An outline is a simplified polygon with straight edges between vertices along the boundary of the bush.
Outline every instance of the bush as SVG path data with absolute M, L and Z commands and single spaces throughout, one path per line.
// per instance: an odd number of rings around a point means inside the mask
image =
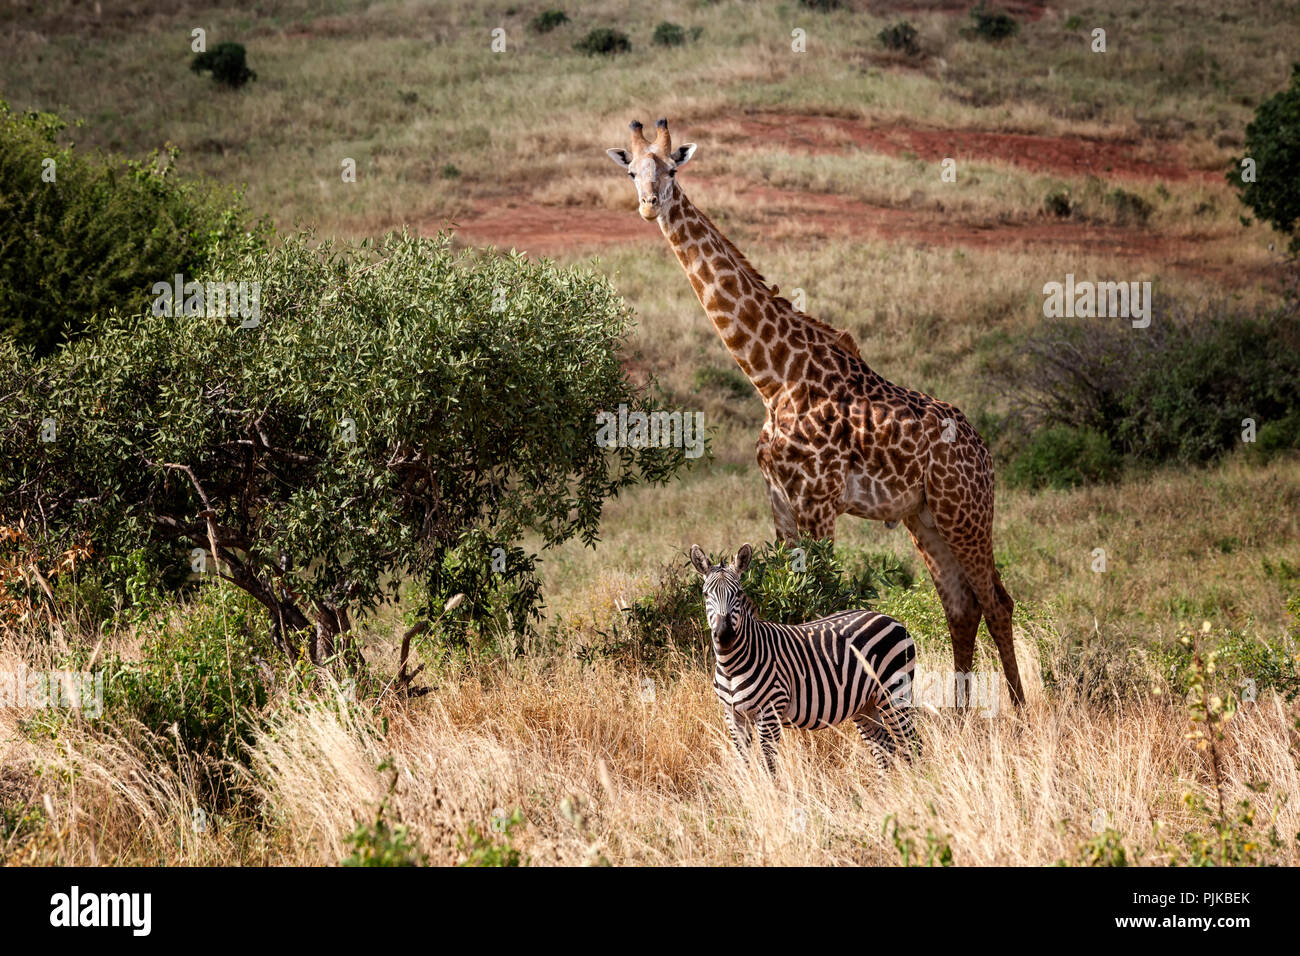
M 1106 201 L 1115 213 L 1118 222 L 1127 225 L 1146 225 L 1154 208 L 1146 199 L 1122 189 L 1116 188 L 1106 195 Z
M 655 29 L 653 36 L 653 41 L 656 45 L 665 46 L 680 46 L 685 44 L 687 40 L 687 30 L 680 25 L 665 21 L 658 24 Z
M 210 72 L 215 82 L 233 89 L 238 89 L 257 76 L 246 64 L 246 51 L 242 44 L 230 42 L 224 42 L 215 46 L 212 50 L 197 53 L 189 66 L 194 73 Z
M 469 615 L 488 601 L 483 582 L 512 585 L 505 604 L 520 629 L 535 598 L 531 560 L 509 544 L 532 533 L 547 547 L 575 537 L 595 541 L 604 499 L 641 480 L 664 481 L 687 463 L 682 449 L 598 446 L 596 413 L 621 406 L 648 411 L 652 403 L 627 378 L 619 358 L 630 315 L 606 280 L 587 271 L 451 249 L 450 236 L 427 239 L 399 235 L 347 246 L 299 234 L 266 253 L 244 253 L 203 278 L 245 281 L 259 318 L 179 315 L 108 316 L 88 338 L 33 366 L 0 346 L 0 378 L 7 383 L 0 423 L 0 513 L 24 519 L 41 542 L 87 539 L 100 556 L 154 550 L 162 563 L 189 565 L 192 549 L 207 553 L 215 540 L 223 572 L 264 606 L 282 644 L 313 630 L 312 660 L 328 660 L 352 619 L 393 597 L 407 578 L 422 585 L 440 615 L 444 587 L 465 590 Z M 42 421 L 57 422 L 57 441 L 40 441 Z
M 548 10 L 539 14 L 531 21 L 530 26 L 533 31 L 540 34 L 548 33 L 571 20 L 563 10 Z
M 631 45 L 627 36 L 623 32 L 607 28 L 597 28 L 589 32 L 582 40 L 575 44 L 575 49 L 590 55 L 612 55 L 631 51 Z
M 886 49 L 902 52 L 908 55 L 915 55 L 920 52 L 920 48 L 917 31 L 909 22 L 901 21 L 883 30 L 878 34 L 878 39 Z
M 1246 129 L 1244 156 L 1237 159 L 1227 176 L 1242 202 L 1260 218 L 1291 239 L 1289 244 L 1292 254 L 1300 254 L 1300 236 L 1295 233 L 1300 217 L 1300 62 L 1293 65 L 1290 86 L 1261 104 Z M 1247 157 L 1254 160 L 1256 168 L 1255 182 L 1243 182 L 1241 160 Z
M 855 553 L 837 557 L 832 542 L 805 538 L 796 545 L 770 542 L 755 552 L 742 584 L 761 618 L 782 623 L 804 623 L 839 611 L 870 606 L 885 585 L 911 583 L 910 573 L 891 556 Z M 669 648 L 701 660 L 708 655 L 709 637 L 700 578 L 685 558 L 666 567 L 656 588 L 628 607 L 626 633 L 598 648 L 588 648 L 583 656 L 631 656 L 643 664 L 659 664 Z
M 1071 215 L 1073 208 L 1070 192 L 1068 188 L 1062 188 L 1048 193 L 1044 201 L 1044 208 L 1047 213 L 1065 219 Z
M 241 760 L 245 757 L 244 745 L 251 743 L 260 711 L 267 703 L 274 675 L 258 660 L 272 651 L 257 603 L 232 587 L 220 585 L 204 589 L 196 601 L 185 605 L 174 621 L 165 611 L 149 628 L 140 660 L 111 659 L 105 669 L 105 716 L 111 719 L 131 718 L 158 735 L 174 734 L 189 752 L 204 758 Z
M 823 12 L 830 12 L 839 9 L 843 6 L 843 0 L 799 0 L 799 5 L 807 9 Z
M 1237 312 L 1219 304 L 1195 313 L 1155 308 L 1148 328 L 1134 330 L 1126 319 L 1077 319 L 1054 321 L 1024 343 L 1015 359 L 996 359 L 985 369 L 994 390 L 1011 395 L 1014 412 L 1026 440 L 1037 429 L 1062 426 L 1103 435 L 1113 452 L 1146 462 L 1204 463 L 1243 445 L 1243 420 L 1252 419 L 1261 427 L 1274 423 L 1264 436 L 1271 448 L 1290 439 L 1295 414 L 1300 408 L 1300 307 L 1293 303 L 1268 312 Z
M 1034 433 L 1023 451 L 1014 459 L 1006 473 L 1010 486 L 1033 489 L 1047 487 L 1066 489 L 1115 478 L 1121 469 L 1121 457 L 1112 449 L 1104 436 L 1092 429 L 1053 426 Z
M 993 41 L 1014 37 L 1019 32 L 1019 23 L 1008 14 L 1000 11 L 988 10 L 982 2 L 971 9 L 970 14 L 974 24 L 973 31 L 976 36 Z
M 177 150 L 134 161 L 88 156 L 56 144 L 65 123 L 49 113 L 15 114 L 0 100 L 0 219 L 6 223 L 0 248 L 0 333 L 39 357 L 53 352 L 65 338 L 77 338 L 93 316 L 117 309 L 130 312 L 144 306 L 153 283 L 181 273 L 189 277 L 209 267 L 224 247 L 265 243 L 270 227 L 262 222 L 247 231 L 247 215 L 239 193 L 202 181 L 183 179 L 176 174 Z M 42 178 L 47 168 L 55 175 L 52 183 Z

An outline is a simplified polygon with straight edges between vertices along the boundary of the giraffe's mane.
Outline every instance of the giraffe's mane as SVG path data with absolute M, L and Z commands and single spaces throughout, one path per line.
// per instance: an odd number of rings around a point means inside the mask
M 695 210 L 732 258 L 738 268 L 747 274 L 750 279 L 771 296 L 778 307 L 797 317 L 813 329 L 823 334 L 830 347 L 839 349 L 860 360 L 861 355 L 851 334 L 845 330 L 840 330 L 810 315 L 795 310 L 790 300 L 778 294 L 776 286 L 771 286 L 745 256 L 699 207 L 691 203 Z

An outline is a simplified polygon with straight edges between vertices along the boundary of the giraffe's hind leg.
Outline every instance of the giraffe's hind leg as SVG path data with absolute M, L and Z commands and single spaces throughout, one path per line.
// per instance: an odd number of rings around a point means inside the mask
M 951 502 L 931 501 L 930 505 L 938 534 L 942 537 L 960 567 L 962 577 L 975 599 L 999 653 L 1013 704 L 1018 707 L 1023 704 L 1024 696 L 1014 649 L 1012 618 L 1014 603 L 1003 587 L 994 562 L 991 527 L 991 512 L 978 516 L 963 516 L 961 508 Z M 971 633 L 973 647 L 974 631 L 978 626 L 978 615 Z
M 955 675 L 969 675 L 972 671 L 975 642 L 982 611 L 975 593 L 967 582 L 962 567 L 928 512 L 924 510 L 905 519 L 905 525 L 916 547 L 921 554 L 933 580 L 945 613 L 952 643 Z M 957 683 L 957 690 L 965 687 L 965 680 Z M 967 702 L 958 699 L 957 706 L 965 706 Z

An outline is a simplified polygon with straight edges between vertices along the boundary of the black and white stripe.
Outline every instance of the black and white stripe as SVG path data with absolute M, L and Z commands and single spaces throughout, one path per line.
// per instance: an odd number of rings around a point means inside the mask
M 902 624 L 885 614 L 864 610 L 846 611 L 804 624 L 786 625 L 760 620 L 740 584 L 753 552 L 747 544 L 740 549 L 734 564 L 710 565 L 698 546 L 691 548 L 692 563 L 703 576 L 705 603 L 716 659 L 713 687 L 726 708 L 726 724 L 742 757 L 747 757 L 756 724 L 766 765 L 772 771 L 782 725 L 818 730 L 851 718 L 882 770 L 896 751 L 910 757 L 917 745 L 911 714 L 911 687 L 915 666 L 915 644 Z

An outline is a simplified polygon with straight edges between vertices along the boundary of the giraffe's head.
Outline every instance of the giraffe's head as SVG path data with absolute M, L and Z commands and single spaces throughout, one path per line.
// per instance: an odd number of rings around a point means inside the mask
M 673 194 L 675 173 L 690 160 L 697 147 L 692 142 L 673 149 L 665 118 L 656 122 L 657 133 L 653 141 L 646 140 L 641 122 L 633 121 L 630 125 L 630 140 L 628 149 L 612 148 L 605 151 L 617 164 L 624 168 L 636 186 L 639 213 L 644 219 L 652 221 L 658 218 L 661 209 L 667 205 Z
M 692 565 L 702 575 L 706 614 L 714 642 L 719 647 L 725 649 L 734 641 L 744 600 L 741 577 L 748 568 L 752 557 L 752 547 L 745 543 L 738 551 L 734 562 L 711 565 L 699 545 L 693 545 L 690 552 Z

